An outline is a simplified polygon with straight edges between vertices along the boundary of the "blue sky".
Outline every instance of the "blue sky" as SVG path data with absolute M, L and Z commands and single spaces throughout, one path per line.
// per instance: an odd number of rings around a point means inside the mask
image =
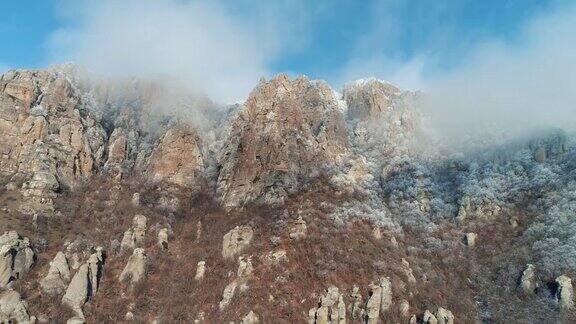
M 2 1 L 0 27 L 3 47 L 0 51 L 0 68 L 40 68 L 56 62 L 73 61 L 99 71 L 121 70 L 130 73 L 140 70 L 156 73 L 189 74 L 205 83 L 223 84 L 229 89 L 231 83 L 245 84 L 241 91 L 249 89 L 259 74 L 266 76 L 281 72 L 293 75 L 302 74 L 339 84 L 351 78 L 371 75 L 394 80 L 400 66 L 406 71 L 417 70 L 417 76 L 398 77 L 410 86 L 418 86 L 423 75 L 436 75 L 457 69 L 468 61 L 482 44 L 499 42 L 511 46 L 524 41 L 526 25 L 535 19 L 573 6 L 573 1 L 543 0 L 442 0 L 300 1 L 213 1 L 209 2 L 170 0 L 161 1 L 141 0 L 114 1 L 21 0 L 17 1 Z M 211 75 L 223 75 L 219 79 Z M 238 70 L 231 74 L 227 71 Z

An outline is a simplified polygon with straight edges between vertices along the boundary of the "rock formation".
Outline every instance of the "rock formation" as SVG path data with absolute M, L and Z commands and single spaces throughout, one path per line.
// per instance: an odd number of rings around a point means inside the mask
M 297 240 L 301 239 L 305 237 L 307 232 L 307 226 L 306 221 L 301 217 L 303 216 L 299 216 L 292 227 L 291 226 L 289 235 L 291 239 Z
M 50 267 L 48 272 L 46 276 L 40 281 L 40 285 L 42 289 L 46 294 L 51 295 L 59 295 L 65 291 L 68 283 L 70 282 L 70 272 L 69 268 L 68 263 L 65 256 L 63 252 L 58 252 L 54 258 L 50 263 Z
M 11 323 L 32 324 L 36 323 L 35 317 L 30 316 L 26 302 L 21 299 L 21 295 L 17 292 L 13 290 L 10 289 L 0 292 L 0 323 Z
M 156 182 L 164 182 L 183 187 L 193 187 L 197 185 L 197 179 L 204 170 L 204 164 L 200 144 L 200 140 L 192 125 L 178 125 L 168 129 L 154 148 L 148 169 L 152 180 Z
M 119 281 L 129 283 L 131 287 L 140 282 L 144 279 L 146 275 L 147 265 L 148 260 L 144 250 L 141 248 L 136 248 L 131 256 L 130 256 L 126 265 L 119 277 Z
M 197 267 L 195 277 L 196 280 L 202 280 L 204 277 L 206 268 L 205 267 L 205 261 L 199 261 L 197 265 Z
M 218 180 L 218 191 L 226 208 L 241 206 L 249 202 L 282 203 L 289 192 L 295 191 L 301 184 L 298 177 L 307 177 L 324 166 L 332 165 L 339 160 L 339 156 L 348 153 L 348 143 L 346 126 L 336 98 L 330 88 L 325 83 L 312 82 L 302 77 L 290 81 L 286 75 L 280 75 L 271 80 L 262 82 L 250 95 L 245 105 L 233 120 L 219 160 L 221 168 Z
M 222 254 L 224 258 L 231 258 L 238 254 L 248 247 L 252 240 L 254 234 L 253 229 L 249 226 L 246 225 L 242 226 L 238 226 L 233 229 L 223 236 L 223 243 Z
M 535 268 L 532 264 L 528 264 L 525 269 L 522 273 L 520 280 L 520 286 L 521 290 L 524 294 L 529 295 L 534 293 L 537 286 L 535 270 Z
M 9 71 L 0 78 L 0 114 L 1 118 L 0 131 L 3 135 L 0 144 L 0 173 L 7 175 L 33 176 L 31 182 L 24 189 L 30 197 L 25 208 L 32 211 L 52 209 L 51 196 L 43 197 L 44 193 L 49 193 L 55 186 L 53 179 L 56 178 L 66 186 L 73 186 L 79 180 L 90 176 L 102 161 L 104 157 L 106 134 L 97 117 L 93 112 L 93 100 L 81 92 L 70 80 L 65 73 L 57 69 L 45 71 Z
M 241 324 L 256 324 L 260 323 L 260 321 L 256 313 L 255 314 L 252 310 L 242 319 Z
M 321 297 L 318 308 L 314 308 L 309 311 L 309 323 L 318 324 L 332 323 L 341 324 L 346 324 L 346 307 L 342 296 L 339 292 L 339 288 L 332 286 L 326 290 L 325 295 Z
M 168 229 L 166 228 L 162 228 L 158 233 L 157 241 L 157 245 L 163 250 L 166 250 L 168 247 Z
M 0 289 L 8 286 L 13 281 L 18 279 L 26 273 L 27 273 L 34 262 L 35 256 L 33 251 L 30 246 L 28 238 L 23 238 L 16 231 L 11 231 L 3 234 L 0 238 Z
M 441 307 L 439 307 L 435 315 L 436 318 L 438 322 L 438 324 L 454 324 L 454 316 L 451 311 Z
M 559 308 L 563 311 L 571 310 L 574 306 L 574 298 L 573 287 L 571 279 L 565 275 L 560 275 L 555 281 L 558 286 L 556 294 L 556 298 L 558 303 Z

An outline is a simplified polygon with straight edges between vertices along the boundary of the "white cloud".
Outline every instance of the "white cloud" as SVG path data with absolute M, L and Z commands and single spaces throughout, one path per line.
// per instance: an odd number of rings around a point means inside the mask
M 426 90 L 427 96 L 424 102 L 426 111 L 445 132 L 454 136 L 473 133 L 484 135 L 488 132 L 496 131 L 502 134 L 516 135 L 543 127 L 558 127 L 568 130 L 576 130 L 576 57 L 576 44 L 573 39 L 576 32 L 576 6 L 537 18 L 526 25 L 519 41 L 514 44 L 492 41 L 479 46 L 467 60 L 465 65 L 450 73 L 426 80 Z
M 294 30 L 284 30 L 274 14 L 278 14 L 272 6 L 261 8 L 267 14 L 236 15 L 222 3 L 193 1 L 186 2 L 174 0 L 158 1 L 146 0 L 140 1 L 132 0 L 122 1 L 101 0 L 78 3 L 65 0 L 59 14 L 70 21 L 69 27 L 59 30 L 52 35 L 50 44 L 54 61 L 72 60 L 97 73 L 121 76 L 158 76 L 174 78 L 196 91 L 204 92 L 217 101 L 226 102 L 245 98 L 260 77 L 269 75 L 268 64 L 275 59 L 286 45 L 281 38 Z
M 514 40 L 487 39 L 477 45 L 469 45 L 459 59 L 461 63 L 451 70 L 436 69 L 440 51 L 423 49 L 407 59 L 399 59 L 393 54 L 375 50 L 359 50 L 359 54 L 336 72 L 338 82 L 369 75 L 388 80 L 406 88 L 419 88 L 424 91 L 423 110 L 429 118 L 434 129 L 450 139 L 469 139 L 492 142 L 500 137 L 517 136 L 532 131 L 536 128 L 557 127 L 567 130 L 576 130 L 576 44 L 573 39 L 576 34 L 576 7 L 565 6 L 555 11 L 545 13 L 528 21 L 520 30 L 518 38 Z M 359 49 L 378 43 L 382 30 L 376 30 L 359 42 Z M 452 38 L 455 33 L 451 30 L 443 37 L 443 28 L 433 32 L 435 39 Z M 470 42 L 464 34 L 463 41 Z M 394 32 L 389 27 L 383 30 Z

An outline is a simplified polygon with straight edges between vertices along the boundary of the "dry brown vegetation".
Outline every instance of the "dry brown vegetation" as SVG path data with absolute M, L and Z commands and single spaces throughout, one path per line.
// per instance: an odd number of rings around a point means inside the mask
M 427 308 L 433 311 L 440 306 L 451 310 L 459 322 L 467 323 L 476 321 L 484 303 L 503 305 L 500 309 L 491 309 L 495 323 L 515 319 L 519 322 L 531 322 L 535 314 L 528 307 L 541 307 L 537 319 L 557 321 L 561 320 L 551 305 L 543 305 L 540 298 L 523 299 L 513 290 L 522 265 L 530 261 L 527 249 L 523 249 L 519 234 L 523 226 L 511 231 L 505 216 L 488 226 L 443 224 L 434 232 L 426 234 L 406 228 L 402 234 L 384 233 L 384 239 L 376 240 L 372 235 L 373 224 L 360 219 L 338 227 L 329 217 L 330 207 L 320 207 L 323 200 L 335 205 L 358 197 L 336 195 L 330 187 L 320 183 L 309 186 L 310 190 L 294 195 L 281 207 L 250 206 L 241 211 L 225 212 L 209 195 L 202 192 L 180 191 L 171 193 L 181 199 L 180 209 L 172 212 L 158 208 L 156 203 L 165 189 L 136 181 L 119 186 L 101 179 L 94 179 L 90 185 L 62 195 L 57 201 L 57 215 L 49 218 L 39 216 L 35 226 L 30 217 L 15 212 L 17 198 L 14 193 L 3 192 L 0 196 L 5 207 L 0 220 L 4 230 L 15 230 L 31 238 L 38 256 L 35 267 L 17 286 L 29 304 L 31 312 L 62 322 L 71 316 L 70 311 L 60 306 L 60 297 L 49 298 L 40 292 L 37 280 L 47 272 L 48 264 L 65 241 L 83 236 L 94 244 L 109 249 L 111 240 L 120 239 L 136 214 L 144 214 L 148 219 L 146 250 L 150 261 L 147 280 L 133 289 L 117 281 L 129 255 L 108 251 L 99 291 L 84 309 L 89 322 L 122 322 L 130 309 L 135 315 L 137 323 L 159 318 L 166 322 L 192 322 L 201 311 L 208 322 L 236 321 L 253 309 L 265 323 L 284 323 L 305 322 L 308 309 L 317 305 L 318 298 L 329 285 L 337 286 L 348 299 L 353 286 L 359 286 L 364 297 L 368 297 L 368 285 L 384 275 L 391 278 L 395 304 L 386 315 L 386 322 L 402 322 L 397 306 L 403 298 L 409 301 L 412 314 L 422 314 Z M 237 260 L 226 260 L 221 257 L 222 237 L 234 226 L 248 224 L 256 230 L 253 242 L 245 254 L 253 256 L 254 274 L 247 282 L 248 290 L 238 290 L 230 305 L 222 313 L 217 309 L 225 286 L 234 278 L 238 265 Z M 170 222 L 171 212 L 175 221 L 168 250 L 163 252 L 156 247 L 156 233 L 150 229 L 157 223 L 164 225 Z M 287 230 L 300 213 L 308 224 L 308 236 L 300 241 L 290 240 Z M 289 261 L 276 266 L 262 263 L 264 254 L 279 249 L 286 250 Z M 479 234 L 479 244 L 473 248 L 466 247 L 461 241 L 465 229 L 473 230 Z M 402 264 L 403 257 L 409 262 L 417 280 L 415 284 L 408 283 Z M 206 261 L 207 271 L 203 281 L 194 280 L 197 261 Z M 138 208 L 129 203 L 134 192 L 141 192 L 141 204 Z M 200 239 L 196 237 L 199 221 L 203 230 Z M 432 238 L 441 248 L 428 248 Z M 397 237 L 397 248 L 389 241 L 393 234 Z M 271 237 L 281 237 L 279 243 L 272 242 Z

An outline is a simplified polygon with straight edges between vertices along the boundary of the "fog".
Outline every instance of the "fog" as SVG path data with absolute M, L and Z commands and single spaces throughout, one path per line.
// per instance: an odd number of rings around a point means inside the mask
M 140 1 L 132 0 L 122 1 L 101 0 L 76 2 L 62 1 L 58 13 L 67 26 L 53 33 L 49 43 L 53 62 L 72 61 L 95 73 L 107 76 L 131 76 L 175 80 L 192 90 L 203 93 L 220 102 L 229 102 L 243 99 L 257 83 L 260 77 L 269 75 L 268 63 L 278 56 L 281 46 L 278 40 L 284 32 L 267 14 L 244 16 L 235 15 L 230 8 L 216 2 L 184 2 L 175 0 L 159 1 L 146 0 Z
M 462 67 L 438 77 L 424 81 L 424 99 L 422 108 L 439 130 L 451 137 L 482 135 L 500 137 L 521 135 L 537 128 L 556 127 L 568 130 L 575 130 L 576 123 L 576 10 L 573 8 L 535 19 L 525 26 L 518 42 L 512 45 L 497 41 L 491 41 L 478 46 Z
M 337 87 L 356 78 L 373 76 L 393 82 L 405 88 L 422 91 L 421 109 L 431 130 L 447 139 L 479 138 L 491 141 L 530 132 L 535 128 L 550 127 L 574 129 L 576 124 L 576 6 L 546 13 L 528 20 L 514 39 L 483 39 L 480 43 L 441 26 L 426 42 L 427 46 L 446 47 L 457 36 L 468 48 L 453 66 L 427 73 L 440 60 L 434 48 L 420 47 L 409 57 L 390 55 L 380 47 L 394 45 L 395 33 L 403 32 L 392 6 L 384 6 L 381 11 L 374 11 L 383 24 L 358 37 L 357 54 L 328 74 L 328 82 Z M 60 15 L 70 23 L 52 35 L 49 45 L 55 62 L 72 60 L 94 72 L 108 76 L 140 76 L 176 80 L 190 89 L 207 95 L 216 102 L 228 103 L 245 99 L 261 77 L 268 77 L 277 72 L 272 67 L 274 61 L 289 56 L 291 52 L 308 46 L 305 31 L 313 14 L 321 14 L 320 9 L 308 10 L 304 2 L 295 1 L 288 5 L 272 5 L 240 0 L 235 6 L 224 2 L 128 0 L 124 1 L 101 0 L 103 1 L 61 1 Z M 424 11 L 425 17 L 434 12 L 442 13 L 446 5 Z M 305 11 L 315 12 L 309 17 L 302 15 Z M 433 27 L 436 23 L 434 19 L 427 19 Z M 286 71 L 296 75 L 303 71 Z
M 398 32 L 398 21 L 394 21 L 394 12 L 380 12 L 383 23 L 365 36 L 357 46 L 359 55 L 350 59 L 341 69 L 334 73 L 337 85 L 353 79 L 372 75 L 399 85 L 403 88 L 423 91 L 419 108 L 427 120 L 428 130 L 449 142 L 482 142 L 490 143 L 501 142 L 533 132 L 537 129 L 555 127 L 570 131 L 576 128 L 576 6 L 561 6 L 556 9 L 530 19 L 521 26 L 517 36 L 510 39 L 488 38 L 478 42 L 470 41 L 469 36 L 463 33 L 459 36 L 463 43 L 467 43 L 469 47 L 453 65 L 447 68 L 438 68 L 439 55 L 457 49 L 445 49 L 446 44 L 443 40 L 453 38 L 457 31 L 440 28 L 431 32 L 430 38 L 439 43 L 431 44 L 403 59 L 387 54 L 369 47 L 394 38 L 388 34 Z M 430 8 L 431 15 L 447 8 Z

